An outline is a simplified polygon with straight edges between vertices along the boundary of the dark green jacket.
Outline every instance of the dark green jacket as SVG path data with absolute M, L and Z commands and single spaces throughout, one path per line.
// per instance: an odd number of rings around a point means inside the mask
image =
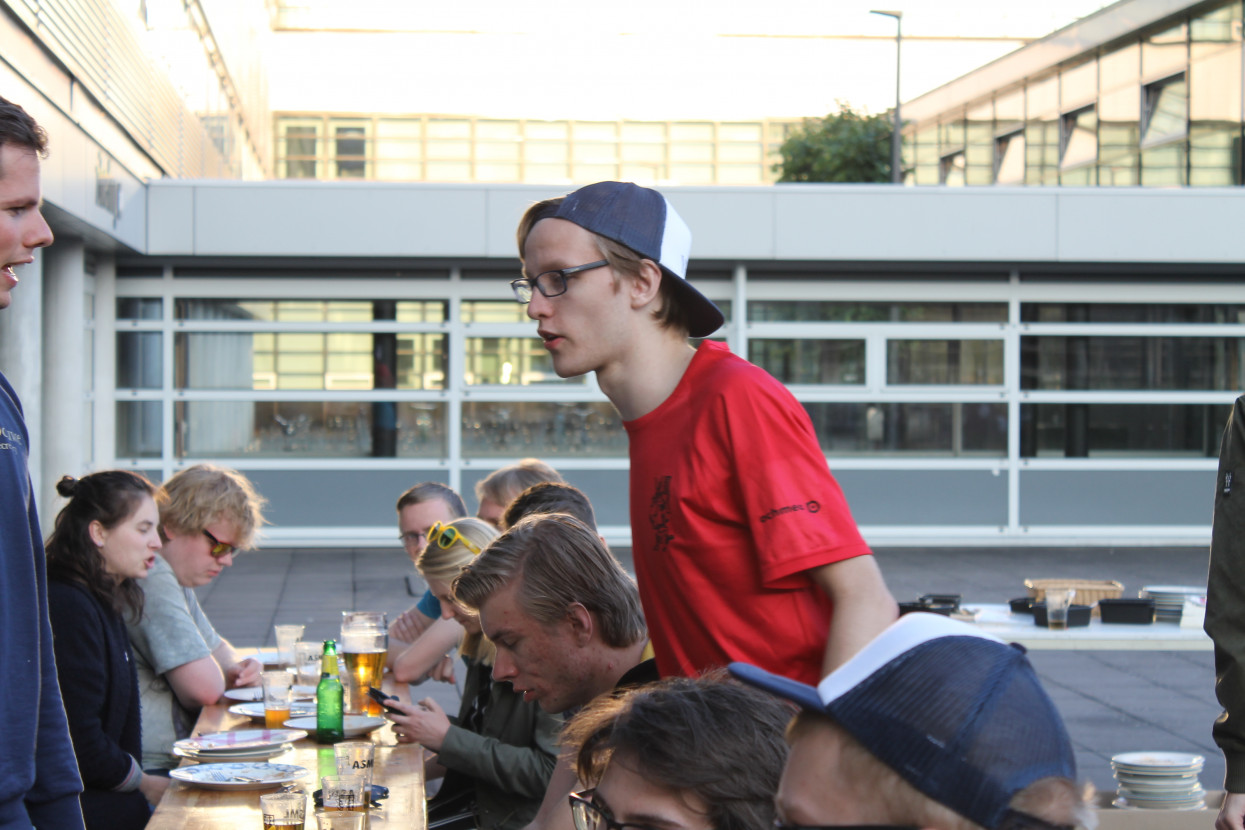
M 451 726 L 442 744 L 438 759 L 449 771 L 443 786 L 451 786 L 455 773 L 474 779 L 478 826 L 484 830 L 517 830 L 530 822 L 538 810 L 557 759 L 556 739 L 563 725 L 562 717 L 545 713 L 535 702 L 524 702 L 509 683 L 491 682 L 491 667 L 465 657 L 468 667 L 458 721 L 466 716 L 483 684 L 491 683 L 489 704 L 485 708 L 481 732 L 477 733 L 456 725 Z
M 1224 710 L 1213 726 L 1213 736 L 1224 755 L 1226 763 L 1225 788 L 1230 792 L 1245 793 L 1245 395 L 1236 400 L 1222 439 L 1219 468 L 1216 482 L 1205 629 L 1214 642 L 1217 697 Z

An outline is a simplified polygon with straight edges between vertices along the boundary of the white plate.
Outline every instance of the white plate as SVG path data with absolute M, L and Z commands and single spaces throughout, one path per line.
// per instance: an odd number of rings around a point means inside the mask
M 268 760 L 286 753 L 293 749 L 293 744 L 285 743 L 278 746 L 267 747 L 235 752 L 201 752 L 174 746 L 172 751 L 174 755 L 202 762 L 243 761 Z
M 224 696 L 232 700 L 245 702 L 262 701 L 262 687 L 256 686 L 225 690 Z M 293 685 L 292 690 L 292 696 L 295 700 L 302 699 L 314 699 L 316 692 L 315 687 L 303 685 Z
M 207 734 L 179 740 L 174 742 L 175 747 L 181 747 L 201 753 L 208 752 L 233 752 L 277 746 L 307 737 L 307 732 L 300 729 L 253 729 Z
M 1152 809 L 1164 809 L 1178 811 L 1189 811 L 1202 810 L 1206 809 L 1204 801 L 1183 806 L 1172 806 L 1150 807 L 1129 803 L 1125 798 L 1117 798 L 1112 803 L 1114 807 L 1121 809 L 1137 809 L 1141 810 Z
M 384 725 L 386 721 L 383 717 L 373 716 L 345 715 L 343 719 L 344 733 L 347 737 L 352 737 L 362 735 L 372 731 Z M 294 718 L 285 722 L 286 727 L 311 732 L 316 730 L 316 717 L 303 717 L 301 718 Z
M 300 779 L 308 775 L 308 770 L 302 766 L 256 762 L 234 762 L 202 764 L 170 770 L 170 777 L 202 788 L 213 790 L 254 790 L 272 788 Z
M 262 702 L 236 703 L 228 708 L 228 712 L 260 720 L 265 718 L 264 706 Z M 316 706 L 314 702 L 294 702 L 291 706 L 291 716 L 298 717 L 315 714 Z
M 1147 770 L 1162 770 L 1173 772 L 1195 767 L 1200 768 L 1204 762 L 1204 756 L 1188 753 L 1153 751 L 1123 753 L 1112 756 L 1111 761 L 1113 767 L 1136 768 Z

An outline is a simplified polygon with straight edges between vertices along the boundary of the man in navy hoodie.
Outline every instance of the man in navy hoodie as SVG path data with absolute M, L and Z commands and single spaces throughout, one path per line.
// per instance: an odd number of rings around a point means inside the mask
M 29 435 L 17 396 L 5 377 L 0 373 L 0 633 L 0 719 L 4 732 L 0 745 L 0 828 L 84 828 L 78 796 L 82 787 L 71 743 L 55 668 L 47 604 L 44 551 L 28 467 Z M 46 134 L 22 108 L 0 97 L 0 310 L 8 307 L 18 279 L 13 268 L 32 262 L 35 249 L 52 244 L 52 234 L 40 211 L 40 158 L 46 154 Z

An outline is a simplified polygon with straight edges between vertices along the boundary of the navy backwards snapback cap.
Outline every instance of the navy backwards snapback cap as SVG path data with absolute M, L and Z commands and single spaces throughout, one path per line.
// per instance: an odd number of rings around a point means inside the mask
M 740 662 L 728 667 L 736 678 L 832 718 L 868 750 L 921 793 L 987 829 L 1054 826 L 1008 808 L 1011 798 L 1031 784 L 1046 777 L 1076 778 L 1075 756 L 1063 723 L 1022 649 L 980 632 L 965 623 L 932 613 L 907 613 L 814 688 Z
M 614 241 L 657 263 L 665 275 L 673 278 L 680 305 L 687 310 L 690 337 L 707 337 L 725 322 L 722 312 L 687 281 L 686 275 L 691 246 L 691 230 L 660 192 L 631 183 L 607 181 L 585 186 L 569 194 L 557 205 L 542 213 L 539 218 L 560 218 Z

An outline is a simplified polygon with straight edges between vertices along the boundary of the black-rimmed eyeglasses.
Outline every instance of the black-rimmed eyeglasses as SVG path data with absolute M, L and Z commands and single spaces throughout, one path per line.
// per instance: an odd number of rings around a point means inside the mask
M 596 804 L 592 799 L 596 789 L 589 789 L 576 793 L 570 793 L 569 798 L 573 822 L 576 830 L 656 830 L 651 825 L 618 822 L 603 806 Z
M 547 298 L 558 296 L 567 292 L 567 278 L 581 272 L 603 267 L 609 264 L 607 260 L 601 260 L 587 264 L 543 272 L 534 277 L 521 277 L 510 282 L 516 300 L 523 304 L 530 303 L 534 293 L 534 288 Z

